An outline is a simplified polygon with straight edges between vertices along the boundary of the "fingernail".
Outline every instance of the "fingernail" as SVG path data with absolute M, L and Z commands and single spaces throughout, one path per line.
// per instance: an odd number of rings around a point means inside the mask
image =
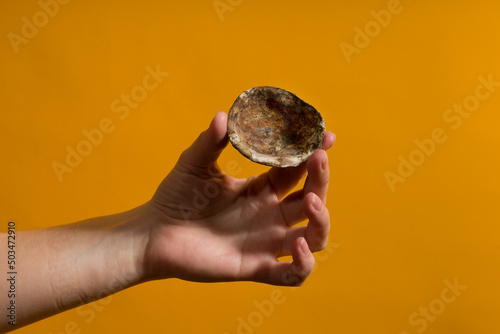
M 304 238 L 301 238 L 300 242 L 299 243 L 299 247 L 303 254 L 308 255 L 309 255 L 310 251 L 308 246 Z
M 323 206 L 321 200 L 316 196 L 318 195 L 313 194 L 312 203 L 313 208 L 317 211 L 320 212 L 322 211 Z

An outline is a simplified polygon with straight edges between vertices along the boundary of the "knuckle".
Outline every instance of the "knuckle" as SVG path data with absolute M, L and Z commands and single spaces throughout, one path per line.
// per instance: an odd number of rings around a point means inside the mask
M 319 180 L 321 184 L 327 184 L 329 183 L 330 175 L 329 171 L 327 170 L 326 170 L 319 174 Z
M 324 250 L 327 246 L 328 244 L 328 239 L 326 238 L 322 238 L 318 237 L 312 245 L 312 247 L 311 251 L 316 252 Z

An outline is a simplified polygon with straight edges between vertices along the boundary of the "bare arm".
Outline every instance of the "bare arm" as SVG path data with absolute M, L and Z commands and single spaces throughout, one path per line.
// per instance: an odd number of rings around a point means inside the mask
M 181 156 L 175 167 L 160 185 L 152 199 L 145 204 L 127 212 L 47 229 L 17 232 L 16 245 L 19 259 L 16 304 L 16 327 L 4 321 L 0 323 L 1 332 L 12 330 L 69 309 L 104 297 L 137 284 L 155 279 L 174 278 L 203 282 L 247 280 L 277 285 L 297 286 L 302 284 L 312 271 L 314 264 L 312 252 L 320 250 L 326 246 L 329 230 L 329 213 L 325 206 L 329 175 L 328 160 L 325 150 L 333 145 L 334 135 L 327 131 L 323 144 L 323 149 L 318 151 L 304 164 L 295 168 L 272 168 L 266 173 L 246 179 L 236 179 L 219 170 L 216 161 L 227 144 L 226 124 L 228 115 L 221 112 L 215 117 L 210 126 Z M 304 189 L 288 194 L 306 174 Z M 197 190 L 207 190 L 208 194 L 203 203 L 195 196 Z M 4 292 L 0 297 L 0 307 L 5 310 L 9 301 Z M 291 254 L 294 262 L 281 262 L 276 258 Z M 7 235 L 1 234 L 0 247 L 5 250 Z M 305 219 L 309 219 L 308 226 L 294 226 Z M 7 272 L 7 261 L 1 261 L 2 271 Z
M 144 276 L 142 267 L 145 245 L 148 239 L 148 230 L 146 223 L 148 214 L 146 204 L 130 211 L 110 216 L 95 218 L 72 224 L 32 231 L 21 231 L 16 233 L 16 270 L 17 274 L 15 302 L 16 306 L 16 322 L 15 327 L 8 324 L 5 320 L 0 323 L 1 331 L 12 330 L 69 309 L 101 298 L 141 282 Z M 9 303 L 8 294 L 2 292 L 2 310 Z M 2 233 L 0 248 L 6 249 L 7 235 Z M 4 273 L 8 272 L 7 261 L 1 261 Z

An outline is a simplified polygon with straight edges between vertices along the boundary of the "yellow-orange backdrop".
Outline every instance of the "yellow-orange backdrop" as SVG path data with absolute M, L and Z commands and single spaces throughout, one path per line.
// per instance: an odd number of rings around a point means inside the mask
M 0 111 L 0 221 L 4 232 L 9 220 L 15 220 L 19 230 L 41 228 L 123 211 L 147 201 L 179 155 L 206 126 L 218 110 L 228 110 L 239 93 L 254 86 L 271 85 L 290 90 L 316 107 L 323 115 L 329 129 L 337 134 L 337 142 L 329 154 L 333 174 L 328 202 L 332 220 L 331 247 L 318 255 L 317 270 L 302 288 L 294 290 L 250 283 L 198 284 L 173 280 L 149 283 L 21 329 L 19 333 L 367 333 L 499 333 L 500 255 L 499 169 L 500 43 L 500 3 L 488 0 L 470 1 L 379 0 L 365 1 L 283 1 L 246 0 L 160 1 L 3 1 L 0 5 Z M 250 162 L 229 147 L 221 157 L 221 165 L 244 177 L 267 170 L 262 166 Z M 101 126 L 108 131 L 90 147 L 83 144 L 85 133 Z M 64 169 L 68 148 L 88 155 Z M 169 73 L 149 82 L 142 83 L 149 70 Z M 133 93 L 128 106 L 121 97 Z

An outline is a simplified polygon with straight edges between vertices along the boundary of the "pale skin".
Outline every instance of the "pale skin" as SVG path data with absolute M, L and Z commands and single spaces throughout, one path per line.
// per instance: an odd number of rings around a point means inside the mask
M 284 286 L 300 286 L 313 270 L 315 260 L 312 253 L 324 249 L 327 243 L 330 224 L 329 212 L 325 206 L 329 175 L 327 151 L 333 144 L 335 137 L 331 132 L 326 132 L 322 148 L 314 153 L 305 164 L 292 168 L 271 168 L 266 173 L 246 179 L 237 179 L 221 171 L 217 164 L 218 157 L 228 143 L 226 127 L 227 115 L 222 111 L 215 116 L 210 125 L 180 157 L 176 165 L 163 181 L 150 201 L 132 210 L 118 214 L 51 228 L 16 232 L 17 266 L 16 327 L 9 325 L 3 313 L 0 328 L 2 332 L 13 330 L 72 308 L 147 281 L 170 278 L 201 282 L 251 281 Z M 9 300 L 5 291 L 0 294 L 0 309 L 6 310 Z M 289 193 L 307 175 L 303 189 Z M 1 234 L 0 249 L 6 249 L 7 235 Z M 292 255 L 293 262 L 278 261 L 279 256 Z M 206 195 L 204 201 L 194 195 L 193 188 Z M 1 261 L 0 267 L 4 273 L 8 272 L 7 261 Z M 300 222 L 308 219 L 307 226 L 295 226 Z

